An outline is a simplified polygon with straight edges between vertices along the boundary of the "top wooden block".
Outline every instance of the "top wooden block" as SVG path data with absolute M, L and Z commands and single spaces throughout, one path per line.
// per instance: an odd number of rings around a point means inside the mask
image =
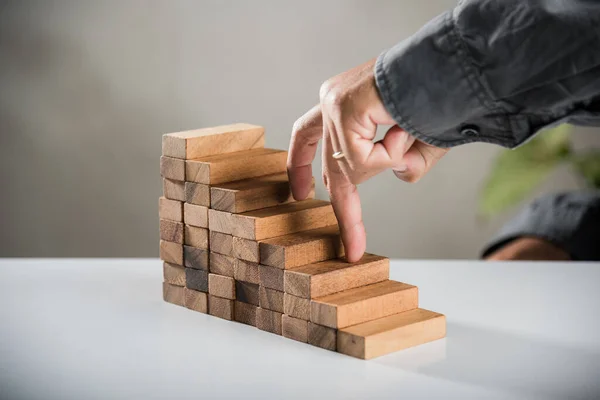
M 208 128 L 165 134 L 162 139 L 162 155 L 182 159 L 191 159 L 218 154 L 234 152 L 264 147 L 264 127 L 243 123 L 238 124 L 226 125 Z

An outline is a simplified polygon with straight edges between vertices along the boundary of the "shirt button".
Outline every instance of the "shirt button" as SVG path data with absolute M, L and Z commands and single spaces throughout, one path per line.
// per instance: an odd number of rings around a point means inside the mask
M 465 136 L 474 137 L 479 135 L 479 127 L 475 125 L 466 125 L 461 128 L 460 133 Z

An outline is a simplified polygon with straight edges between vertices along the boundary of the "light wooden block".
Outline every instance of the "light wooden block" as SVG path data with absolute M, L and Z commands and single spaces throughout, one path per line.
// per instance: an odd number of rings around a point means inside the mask
M 191 159 L 186 160 L 186 166 L 185 173 L 187 181 L 211 185 L 215 185 L 228 182 L 282 172 L 286 172 L 287 151 L 281 150 L 260 148 L 255 149 L 226 154 L 222 154 Z
M 171 242 L 163 240 L 160 240 L 159 254 L 161 260 L 174 264 L 181 265 L 184 263 L 183 256 L 183 245 L 178 243 Z
M 310 304 L 310 300 L 285 293 L 284 296 L 284 313 L 291 316 L 295 318 L 302 319 L 308 321 L 310 320 L 310 315 L 311 309 Z
M 210 187 L 211 186 L 192 182 L 185 182 L 185 187 L 184 191 L 185 195 L 185 202 L 192 204 L 206 207 L 210 207 Z
M 160 219 L 159 222 L 160 239 L 172 242 L 183 244 L 184 238 L 184 227 L 183 223 L 164 219 Z
M 210 209 L 209 208 L 208 214 L 209 226 L 210 230 L 231 235 L 233 230 L 232 222 L 231 213 Z
M 208 294 L 208 306 L 209 314 L 223 319 L 229 320 L 233 320 L 234 316 L 234 300 L 222 298 Z
M 327 350 L 336 351 L 337 345 L 337 330 L 310 322 L 309 321 L 308 328 L 308 343 L 315 346 L 320 347 Z
M 316 298 L 354 288 L 372 284 L 389 279 L 389 258 L 366 253 L 361 260 L 352 264 L 340 259 L 329 260 L 311 264 L 292 269 L 285 270 L 284 277 L 285 292 L 297 296 L 305 298 Z
M 163 300 L 170 303 L 181 306 L 184 306 L 184 287 L 173 285 L 163 281 Z
M 189 268 L 185 268 L 186 276 L 186 286 L 187 288 L 202 292 L 209 292 L 208 279 L 208 272 L 204 270 L 201 270 Z
M 256 326 L 257 324 L 256 320 L 258 307 L 254 305 L 238 301 L 235 301 L 234 310 L 234 320 L 238 322 L 246 324 L 252 326 Z
M 236 280 L 247 282 L 255 284 L 260 284 L 259 268 L 258 264 L 239 259 L 236 259 L 234 266 L 234 276 Z
M 209 209 L 207 207 L 188 203 L 184 203 L 184 218 L 185 224 L 197 227 L 208 228 L 208 213 Z
M 444 315 L 423 309 L 415 309 L 338 330 L 337 343 L 337 351 L 344 354 L 363 359 L 369 359 L 445 337 L 446 333 L 446 321 Z
M 313 299 L 311 303 L 311 321 L 332 328 L 342 328 L 418 308 L 418 287 L 399 282 L 387 280 L 374 284 L 360 287 Z
M 201 292 L 187 288 L 184 289 L 185 303 L 185 307 L 192 310 L 203 313 L 208 313 L 208 297 L 207 293 Z
M 198 248 L 204 249 L 208 249 L 209 241 L 208 242 L 209 236 L 208 229 L 204 228 L 196 227 L 188 225 L 185 225 L 184 232 L 184 244 Z
M 210 272 L 216 274 L 230 277 L 234 277 L 234 272 L 235 258 L 217 253 L 211 251 L 210 256 Z
M 282 315 L 281 313 L 258 307 L 256 317 L 256 327 L 261 330 L 280 335 L 282 334 Z
M 339 232 L 337 224 L 322 228 L 300 232 L 264 240 L 259 243 L 260 253 L 260 263 L 266 265 L 284 269 L 294 268 L 300 266 L 330 259 L 338 258 L 344 256 L 344 250 Z
M 281 313 L 283 313 L 284 309 L 284 293 L 282 292 L 260 286 L 259 289 L 259 305 L 263 308 Z
M 208 271 L 209 267 L 209 251 L 206 249 L 202 249 L 190 246 L 184 245 L 184 266 L 190 268 L 203 270 Z
M 183 222 L 183 203 L 180 201 L 167 199 L 166 197 L 159 197 L 159 219 L 172 220 L 170 221 Z
M 282 314 L 282 334 L 284 337 L 306 343 L 308 342 L 308 321 L 300 319 L 295 318 L 288 315 Z
M 233 256 L 237 258 L 252 262 L 258 263 L 260 261 L 259 250 L 259 242 L 242 238 L 237 237 L 233 236 Z
M 160 174 L 165 178 L 180 181 L 185 181 L 185 161 L 181 159 L 174 158 L 170 157 L 162 156 L 160 158 Z
M 259 285 L 241 281 L 236 280 L 235 285 L 236 299 L 239 301 L 257 306 L 259 305 Z
M 181 201 L 185 201 L 185 182 L 163 178 L 163 196 L 169 199 Z
M 162 155 L 183 159 L 188 159 L 223 153 L 235 152 L 250 149 L 264 147 L 264 128 L 259 126 L 243 123 L 226 125 L 186 131 L 164 134 L 162 138 Z
M 258 266 L 259 271 L 260 285 L 268 288 L 283 292 L 284 290 L 284 270 L 278 268 L 262 265 Z
M 232 213 L 240 213 L 274 206 L 287 203 L 294 201 L 289 185 L 287 173 L 280 173 L 271 175 L 263 176 L 217 185 L 210 188 L 211 194 L 211 208 Z M 307 197 L 309 199 L 314 197 L 314 178 L 311 189 Z
M 269 208 L 247 212 L 240 214 L 232 214 L 234 236 L 240 237 L 253 240 L 260 240 L 323 227 L 335 224 L 337 223 L 331 204 L 327 201 L 310 199 Z
M 208 291 L 211 295 L 223 298 L 231 299 L 235 299 L 236 297 L 235 282 L 233 278 L 209 273 L 208 278 Z
M 177 286 L 185 286 L 186 282 L 185 274 L 185 270 L 183 266 L 172 264 L 167 262 L 163 262 L 163 274 L 165 282 Z
M 233 252 L 233 238 L 231 235 L 220 233 L 221 232 L 210 231 L 210 248 L 211 252 L 215 252 L 223 255 L 232 256 Z

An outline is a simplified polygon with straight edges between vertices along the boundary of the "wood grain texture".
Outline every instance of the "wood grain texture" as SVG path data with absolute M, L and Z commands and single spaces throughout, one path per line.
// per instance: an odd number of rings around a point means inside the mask
M 181 201 L 185 201 L 185 182 L 163 178 L 163 196 L 169 199 Z
M 170 303 L 181 306 L 184 306 L 184 287 L 173 285 L 163 281 L 163 300 Z
M 287 203 L 294 201 L 289 185 L 287 173 L 276 174 L 241 180 L 223 184 L 216 185 L 211 187 L 211 208 L 232 213 L 240 213 L 274 206 Z M 314 180 L 313 178 L 312 186 L 307 198 L 311 200 L 314 196 Z
M 208 249 L 209 242 L 208 239 L 209 238 L 208 229 L 204 228 L 196 227 L 188 225 L 185 225 L 184 232 L 184 244 L 198 248 L 204 249 Z
M 159 197 L 159 219 L 172 220 L 170 221 L 183 222 L 183 203 L 180 201 L 167 199 L 166 197 Z
M 241 281 L 236 280 L 235 283 L 236 299 L 239 301 L 257 306 L 259 305 L 259 285 Z
M 344 251 L 337 224 L 322 228 L 300 232 L 264 240 L 259 243 L 260 255 L 260 263 L 266 265 L 284 269 L 294 268 L 300 266 L 313 263 L 336 258 L 343 257 Z
M 310 322 L 309 321 L 308 328 L 308 343 L 315 346 L 320 347 L 327 350 L 336 351 L 337 345 L 337 330 Z
M 229 256 L 232 256 L 233 252 L 233 238 L 231 235 L 220 233 L 221 232 L 210 231 L 210 248 L 211 252 L 213 252 Z
M 282 334 L 284 337 L 306 343 L 308 342 L 308 321 L 300 319 L 295 318 L 288 315 L 282 314 Z
M 208 291 L 211 295 L 223 298 L 232 299 L 236 299 L 236 293 L 235 280 L 230 277 L 209 273 L 208 278 Z
M 166 262 L 163 262 L 163 274 L 165 282 L 177 286 L 185 286 L 186 282 L 185 274 L 185 270 L 183 266 L 170 263 Z
M 311 309 L 310 304 L 310 300 L 303 298 L 284 293 L 284 313 L 291 316 L 295 318 L 302 319 L 308 321 L 310 320 L 310 315 Z
M 184 238 L 184 227 L 183 223 L 163 219 L 159 219 L 159 225 L 160 239 L 172 242 L 183 244 Z
M 223 233 L 231 235 L 233 230 L 232 222 L 231 213 L 211 209 L 210 208 L 208 212 L 209 226 L 211 231 Z
M 183 159 L 188 159 L 223 153 L 235 152 L 250 149 L 264 147 L 264 128 L 259 126 L 243 123 L 226 125 L 172 133 L 164 134 L 162 138 L 162 155 Z
M 196 205 L 188 203 L 184 203 L 184 218 L 185 224 L 197 227 L 208 228 L 208 208 L 204 206 Z
M 211 186 L 192 182 L 185 182 L 185 202 L 192 204 L 206 207 L 210 207 L 210 187 Z
M 229 320 L 233 320 L 234 316 L 234 300 L 222 298 L 208 294 L 208 306 L 209 314 L 223 319 Z
M 203 270 L 208 271 L 209 269 L 209 251 L 206 249 L 195 248 L 195 247 L 184 245 L 184 266 L 190 268 Z
M 283 292 L 284 290 L 284 270 L 277 268 L 263 265 L 259 265 L 259 276 L 260 280 L 259 282 L 261 286 Z
M 160 174 L 165 178 L 180 181 L 185 181 L 185 161 L 181 159 L 174 158 L 165 156 L 160 156 Z
M 259 268 L 258 264 L 239 259 L 236 259 L 234 266 L 234 276 L 236 280 L 247 282 L 255 284 L 260 284 Z
M 210 256 L 210 272 L 216 274 L 230 277 L 234 278 L 234 272 L 235 258 L 217 253 L 211 251 Z
M 260 258 L 259 255 L 259 242 L 242 238 L 237 237 L 233 236 L 233 256 L 240 259 L 252 262 L 258 263 Z
M 282 172 L 286 171 L 287 151 L 272 149 L 259 148 L 255 149 L 226 154 L 215 155 L 186 160 L 186 167 L 185 171 L 187 181 L 211 185 L 215 185 L 228 182 Z
M 446 333 L 446 321 L 444 315 L 423 309 L 415 309 L 408 311 L 338 330 L 337 343 L 337 351 L 344 354 L 363 359 L 369 359 L 445 337 Z
M 201 292 L 187 288 L 184 289 L 185 306 L 189 309 L 199 312 L 204 313 L 208 313 L 208 297 L 207 293 Z
M 208 277 L 208 272 L 204 270 L 201 270 L 189 268 L 185 268 L 186 276 L 186 286 L 187 288 L 202 292 L 209 292 Z
M 261 330 L 280 335 L 282 334 L 282 315 L 281 313 L 258 307 L 256 317 L 256 327 Z
M 348 290 L 311 300 L 311 321 L 332 328 L 342 328 L 410 310 L 418 307 L 418 287 L 400 282 L 388 280 L 378 283 Z
M 389 259 L 371 254 L 365 253 L 361 260 L 352 264 L 340 259 L 329 260 L 311 264 L 292 269 L 285 270 L 284 277 L 285 292 L 297 296 L 305 298 L 316 298 L 354 288 L 372 284 L 389 279 Z
M 240 214 L 232 214 L 233 224 L 233 235 L 240 237 L 253 240 L 260 240 L 323 227 L 335 224 L 337 223 L 331 204 L 327 201 L 310 199 L 301 201 L 264 209 L 252 211 Z
M 160 259 L 167 262 L 178 265 L 184 265 L 183 254 L 183 245 L 176 243 L 163 240 L 160 240 L 159 251 Z
M 282 292 L 260 286 L 259 289 L 259 305 L 263 308 L 281 313 L 283 313 L 284 309 L 284 293 Z
M 252 326 L 256 326 L 256 321 L 257 311 L 258 307 L 254 305 L 238 301 L 235 301 L 234 310 L 234 320 L 238 322 Z

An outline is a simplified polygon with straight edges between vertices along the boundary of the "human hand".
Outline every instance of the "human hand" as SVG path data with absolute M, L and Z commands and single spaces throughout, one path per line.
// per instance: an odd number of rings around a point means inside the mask
M 296 121 L 293 128 L 287 166 L 293 196 L 297 200 L 305 199 L 309 192 L 312 178 L 312 162 L 315 156 L 319 139 L 323 138 L 322 154 L 323 180 L 329 194 L 338 222 L 348 261 L 355 262 L 361 258 L 366 249 L 366 235 L 362 217 L 361 205 L 356 185 L 387 169 L 392 169 L 398 178 L 407 182 L 416 182 L 448 151 L 419 141 L 397 126 L 383 105 L 376 86 L 374 72 L 375 59 L 334 77 L 325 82 L 320 89 L 320 103 Z M 381 141 L 373 142 L 379 124 L 392 126 Z
M 569 254 L 559 247 L 550 242 L 540 238 L 534 237 L 519 237 L 503 245 L 485 258 L 488 261 L 515 261 L 519 260 L 524 261 L 540 261 L 544 260 L 549 261 L 565 261 L 570 260 Z

